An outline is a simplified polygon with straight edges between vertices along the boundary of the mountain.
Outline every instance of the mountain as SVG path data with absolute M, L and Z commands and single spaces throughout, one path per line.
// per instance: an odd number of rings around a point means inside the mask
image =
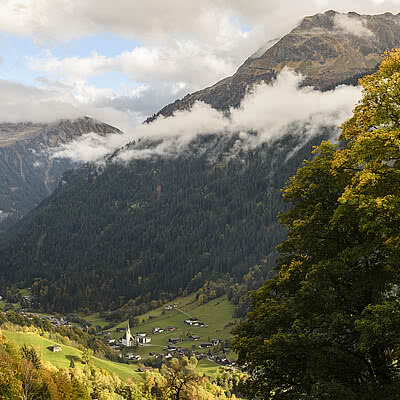
M 271 274 L 271 262 L 266 261 L 266 256 L 273 260 L 273 249 L 286 235 L 277 222 L 277 213 L 284 208 L 280 191 L 287 179 L 293 175 L 304 159 L 310 158 L 313 145 L 338 133 L 336 127 L 328 126 L 312 136 L 303 135 L 303 126 L 295 126 L 253 150 L 232 152 L 239 136 L 210 135 L 194 139 L 185 153 L 169 158 L 158 157 L 133 161 L 123 166 L 113 162 L 113 155 L 104 168 L 88 165 L 67 173 L 54 193 L 15 226 L 0 250 L 0 289 L 11 283 L 31 287 L 35 305 L 45 309 L 69 311 L 84 307 L 101 310 L 116 309 L 124 305 L 131 310 L 131 315 L 138 315 L 179 295 L 210 286 L 210 281 L 215 282 L 220 292 L 226 290 L 236 299 L 240 282 L 253 288 Z M 223 111 L 238 105 L 249 87 L 263 80 L 269 82 L 286 66 L 296 69 L 306 77 L 305 83 L 326 90 L 344 82 L 355 83 L 357 77 L 373 70 L 380 61 L 384 50 L 400 45 L 400 17 L 387 14 L 376 16 L 361 16 L 355 13 L 343 14 L 329 11 L 303 20 L 300 25 L 261 55 L 250 57 L 234 75 L 204 90 L 188 96 L 162 109 L 158 115 L 169 115 L 176 110 L 189 108 L 195 100 L 202 100 Z M 207 289 L 207 297 L 216 296 L 217 289 Z M 129 144 L 132 148 L 144 146 L 143 142 Z
M 357 84 L 357 80 L 363 75 L 373 72 L 382 59 L 382 54 L 387 51 L 400 46 L 400 13 L 396 15 L 389 13 L 378 15 L 360 15 L 354 12 L 343 14 L 331 10 L 324 13 L 304 18 L 300 24 L 289 33 L 264 52 L 257 52 L 246 60 L 233 76 L 226 78 L 207 88 L 188 95 L 166 106 L 156 114 L 147 120 L 149 122 L 159 115 L 167 116 L 172 115 L 175 111 L 189 108 L 196 101 L 203 101 L 220 110 L 227 110 L 231 107 L 238 107 L 249 87 L 263 81 L 267 83 L 271 82 L 284 67 L 288 67 L 300 73 L 305 77 L 303 86 L 312 86 L 320 90 L 329 90 L 341 84 Z
M 65 120 L 50 124 L 16 123 L 0 123 L 0 228 L 9 225 L 25 214 L 50 194 L 57 186 L 64 172 L 73 167 L 73 162 L 66 160 L 55 159 L 51 157 L 53 148 L 72 140 L 86 133 L 95 132 L 103 135 L 113 132 L 120 132 L 116 128 L 88 117 L 73 121 Z

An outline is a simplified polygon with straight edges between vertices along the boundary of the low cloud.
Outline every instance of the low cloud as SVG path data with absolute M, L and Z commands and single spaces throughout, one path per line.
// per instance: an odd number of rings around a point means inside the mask
M 85 86 L 80 87 L 67 87 L 56 82 L 45 81 L 46 85 L 45 89 L 4 80 L 0 80 L 0 121 L 14 123 L 20 122 L 49 123 L 57 121 L 61 119 L 75 119 L 87 115 L 92 117 L 117 126 L 122 129 L 128 130 L 142 120 L 142 115 L 139 116 L 132 112 L 118 110 L 106 104 L 97 104 L 94 102 L 99 98 L 98 89 Z M 95 101 L 90 100 L 91 95 Z
M 272 85 L 261 84 L 246 96 L 238 109 L 231 109 L 229 117 L 204 103 L 195 103 L 191 110 L 177 112 L 171 117 L 161 117 L 150 124 L 141 125 L 121 135 L 112 135 L 105 137 L 97 135 L 86 135 L 75 141 L 64 145 L 55 152 L 54 157 L 62 157 L 84 162 L 103 162 L 105 157 L 120 148 L 117 159 L 122 162 L 158 156 L 167 157 L 177 155 L 187 150 L 189 144 L 199 135 L 215 135 L 228 136 L 239 135 L 236 147 L 245 150 L 254 148 L 267 141 L 277 139 L 294 126 L 301 126 L 301 134 L 307 137 L 315 134 L 323 126 L 337 126 L 350 116 L 354 105 L 360 97 L 360 88 L 347 86 L 343 86 L 327 92 L 320 92 L 309 87 L 299 88 L 303 78 L 294 72 L 285 68 Z M 126 144 L 139 139 L 143 142 L 150 141 L 152 146 L 129 146 L 121 150 Z
M 334 19 L 335 27 L 340 30 L 352 35 L 360 37 L 370 37 L 374 36 L 373 32 L 367 28 L 366 23 L 362 16 L 354 15 L 340 14 L 336 14 Z

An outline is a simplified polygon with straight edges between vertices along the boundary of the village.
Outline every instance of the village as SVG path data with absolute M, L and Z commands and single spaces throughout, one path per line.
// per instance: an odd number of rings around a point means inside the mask
M 165 328 L 157 327 L 152 328 L 151 333 L 143 332 L 136 332 L 132 334 L 129 322 L 127 328 L 116 328 L 116 332 L 124 334 L 118 339 L 110 338 L 106 341 L 113 350 L 119 352 L 122 357 L 129 361 L 136 362 L 143 361 L 150 359 L 162 361 L 170 359 L 174 357 L 194 356 L 199 360 L 206 359 L 217 364 L 229 367 L 235 366 L 235 362 L 230 360 L 225 356 L 231 350 L 227 341 L 223 341 L 218 338 L 213 338 L 208 341 L 201 342 L 201 335 L 189 334 L 185 337 L 168 337 L 165 346 L 156 345 L 161 348 L 162 352 L 150 351 L 147 357 L 142 356 L 136 352 L 132 352 L 131 349 L 139 350 L 142 347 L 152 347 L 152 338 L 157 335 L 167 332 L 174 332 L 178 328 L 174 326 L 169 326 Z M 204 322 L 196 318 L 184 319 L 184 325 L 188 327 L 193 327 L 202 328 L 207 326 Z M 176 309 L 176 304 L 165 306 L 166 311 Z M 110 337 L 110 331 L 105 334 Z
M 235 367 L 235 362 L 227 356 L 231 351 L 230 340 L 227 340 L 226 332 L 219 337 L 210 337 L 210 327 L 200 318 L 196 318 L 179 309 L 178 303 L 164 305 L 159 311 L 165 321 L 180 322 L 174 325 L 157 324 L 157 318 L 153 321 L 154 316 L 149 316 L 148 321 L 142 318 L 142 323 L 137 327 L 131 327 L 128 320 L 125 326 L 118 326 L 111 328 L 107 325 L 94 327 L 92 323 L 84 318 L 74 315 L 63 316 L 59 314 L 55 315 L 35 313 L 28 308 L 13 309 L 15 312 L 31 319 L 35 316 L 40 318 L 43 322 L 57 328 L 62 327 L 66 328 L 79 327 L 85 331 L 96 328 L 95 332 L 118 356 L 120 362 L 138 364 L 142 367 L 148 363 L 159 364 L 174 357 L 195 357 L 199 360 L 205 360 L 216 365 L 228 367 Z M 23 297 L 25 305 L 30 303 L 30 294 L 26 293 Z M 50 350 L 54 352 L 61 351 L 61 347 L 55 345 Z M 223 332 L 217 328 L 216 332 Z M 141 329 L 134 332 L 137 328 Z

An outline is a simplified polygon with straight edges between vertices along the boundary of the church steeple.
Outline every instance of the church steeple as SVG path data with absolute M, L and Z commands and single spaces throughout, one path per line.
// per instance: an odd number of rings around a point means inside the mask
M 128 319 L 128 324 L 124 335 L 121 340 L 122 344 L 129 347 L 134 345 L 135 339 L 132 337 L 130 329 L 129 321 Z

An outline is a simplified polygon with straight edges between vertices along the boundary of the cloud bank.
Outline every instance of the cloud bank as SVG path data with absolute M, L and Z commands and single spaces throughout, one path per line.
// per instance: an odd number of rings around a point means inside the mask
M 279 138 L 293 126 L 300 126 L 303 135 L 308 136 L 314 135 L 323 126 L 337 126 L 351 115 L 352 108 L 360 97 L 360 88 L 347 86 L 338 87 L 334 90 L 322 93 L 309 87 L 299 88 L 303 77 L 285 68 L 272 85 L 261 84 L 246 96 L 238 109 L 231 109 L 229 117 L 206 104 L 198 102 L 189 111 L 178 111 L 173 116 L 165 118 L 161 117 L 150 124 L 141 125 L 121 135 L 111 135 L 106 137 L 90 134 L 82 137 L 57 149 L 53 157 L 69 158 L 75 161 L 86 162 L 103 162 L 106 156 L 134 141 L 141 139 L 143 141 L 150 140 L 152 145 L 148 147 L 128 146 L 118 152 L 117 161 L 126 162 L 135 159 L 143 159 L 156 156 L 167 157 L 181 154 L 198 135 L 215 135 L 228 136 L 239 135 L 236 147 L 245 150 L 254 148 L 267 141 Z
M 21 0 L 5 0 L 0 3 L 0 31 L 26 36 L 33 36 L 38 40 L 70 40 L 106 31 L 125 37 L 138 39 L 144 42 L 150 42 L 155 39 L 168 41 L 180 37 L 198 38 L 203 42 L 214 43 L 232 25 L 236 18 L 251 27 L 264 25 L 265 33 L 274 33 L 265 37 L 273 38 L 280 30 L 283 34 L 302 17 L 331 9 L 343 12 L 353 11 L 364 13 L 398 12 L 400 0 L 354 0 L 350 3 L 346 0 L 312 0 L 305 2 L 295 2 L 291 0 L 271 1 L 227 0 L 205 0 L 201 1 L 177 0 L 162 1 L 156 0 L 141 1 L 137 0 L 114 0 L 111 8 L 108 0 L 37 0 L 33 1 Z
M 99 90 L 93 87 L 89 87 L 83 84 L 79 89 L 79 85 L 71 87 L 56 82 L 52 82 L 42 78 L 41 81 L 47 88 L 39 88 L 5 80 L 0 80 L 0 121 L 13 123 L 20 122 L 49 123 L 57 121 L 61 119 L 75 119 L 87 115 L 111 124 L 114 124 L 123 129 L 129 129 L 136 125 L 138 121 L 135 114 L 128 111 L 120 111 L 106 104 L 97 102 L 89 101 L 91 91 L 96 93 L 91 95 L 96 99 L 100 98 Z M 109 98 L 109 90 L 102 94 L 104 98 Z

